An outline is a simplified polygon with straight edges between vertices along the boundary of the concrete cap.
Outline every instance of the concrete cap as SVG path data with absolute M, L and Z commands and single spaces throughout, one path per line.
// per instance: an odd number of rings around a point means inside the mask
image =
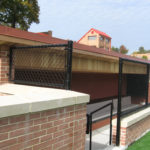
M 0 118 L 15 115 L 23 114 L 28 113 L 41 111 L 46 110 L 53 109 L 70 106 L 72 105 L 76 105 L 84 103 L 88 103 L 90 98 L 88 94 L 85 94 L 77 92 L 65 90 L 50 88 L 39 87 L 33 86 L 22 85 L 12 84 L 4 84 L 0 85 L 0 93 L 5 96 L 1 96 L 0 94 Z M 8 95 L 6 94 L 7 92 L 8 94 Z
M 150 107 L 146 108 L 142 110 L 135 113 L 133 113 L 130 115 L 128 115 L 122 118 L 121 121 L 121 127 L 125 127 L 126 128 L 134 124 L 147 117 L 150 115 Z M 117 119 L 113 119 L 112 123 L 115 127 L 117 124 Z

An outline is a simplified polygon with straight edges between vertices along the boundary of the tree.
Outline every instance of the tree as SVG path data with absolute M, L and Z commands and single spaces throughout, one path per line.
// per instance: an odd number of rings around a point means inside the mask
M 112 46 L 112 51 L 119 52 L 119 48 Z
M 144 56 L 143 54 L 142 59 L 148 60 L 148 58 L 145 54 Z
M 125 54 L 129 53 L 128 52 L 128 49 L 123 45 L 121 45 L 120 48 L 120 53 Z
M 145 53 L 146 51 L 142 45 L 141 48 L 140 46 L 138 50 L 139 52 L 140 53 Z
M 0 24 L 9 26 L 15 28 L 19 28 L 23 30 L 28 30 L 28 29 L 33 22 L 35 23 L 39 23 L 39 9 L 40 11 L 37 0 L 0 0 Z
M 123 45 L 121 45 L 120 48 L 119 48 L 112 46 L 112 51 L 119 52 L 117 53 L 127 54 L 128 53 L 128 49 Z

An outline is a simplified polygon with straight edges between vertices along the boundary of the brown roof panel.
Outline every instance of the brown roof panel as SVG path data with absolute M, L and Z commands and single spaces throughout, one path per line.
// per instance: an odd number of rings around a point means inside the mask
M 29 40 L 42 42 L 46 44 L 66 44 L 67 42 L 67 40 L 65 40 L 48 36 L 45 36 L 38 34 L 30 32 L 24 31 L 17 29 L 12 28 L 0 25 L 0 35 L 4 35 L 18 38 L 25 39 Z M 101 48 L 97 48 L 92 46 L 89 46 L 77 43 L 78 42 L 74 42 L 73 48 L 74 47 L 76 49 L 85 51 L 89 52 L 102 54 L 115 57 L 127 59 L 134 61 L 136 61 L 144 63 L 150 63 L 150 61 L 141 59 L 126 55 L 111 51 L 107 51 L 107 50 Z
M 123 54 L 112 51 L 108 51 L 102 48 L 98 48 L 93 46 L 89 46 L 81 44 L 74 42 L 74 48 L 77 49 L 86 51 L 96 53 L 102 54 L 115 57 L 126 59 L 133 61 L 137 61 L 143 63 L 150 63 L 150 61 L 138 58 Z
M 31 32 L 24 31 L 19 29 L 15 29 L 13 28 L 0 25 L 0 35 L 5 35 L 18 38 L 31 40 L 35 41 L 44 42 L 42 43 L 57 44 L 61 43 L 63 44 L 67 43 L 67 40 L 60 39 L 48 36 L 45 36 Z

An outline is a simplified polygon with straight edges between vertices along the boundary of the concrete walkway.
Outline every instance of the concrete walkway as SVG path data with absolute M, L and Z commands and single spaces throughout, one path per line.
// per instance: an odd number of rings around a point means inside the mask
M 109 130 L 110 132 L 109 127 L 108 125 L 104 127 L 103 127 L 92 132 L 92 150 L 113 150 L 114 148 L 115 147 L 111 145 L 110 147 L 109 142 Z M 89 135 L 90 134 L 86 135 L 86 143 L 85 150 L 89 150 Z

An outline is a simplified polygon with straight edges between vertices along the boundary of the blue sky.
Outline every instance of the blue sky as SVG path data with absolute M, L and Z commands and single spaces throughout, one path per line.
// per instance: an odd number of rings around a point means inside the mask
M 58 38 L 69 39 L 76 41 L 80 39 L 90 28 L 95 28 L 108 34 L 112 37 L 112 46 L 118 47 L 123 44 L 130 50 L 129 53 L 131 53 L 136 50 L 141 46 L 144 46 L 145 49 L 150 49 L 150 0 L 38 0 L 40 8 L 40 24 L 32 24 L 29 31 L 34 32 L 40 32 L 49 30 L 53 30 L 53 36 Z

